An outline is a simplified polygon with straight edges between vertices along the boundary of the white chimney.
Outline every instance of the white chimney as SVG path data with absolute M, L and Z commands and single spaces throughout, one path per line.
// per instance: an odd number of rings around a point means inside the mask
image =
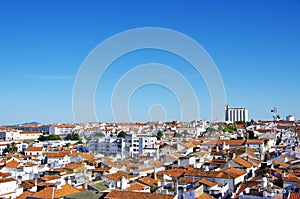
M 206 172 L 209 171 L 209 166 L 205 166 L 205 170 Z
M 128 183 L 126 178 L 123 176 L 121 178 L 121 189 L 124 190 L 128 187 Z
M 233 155 L 232 159 L 234 159 L 236 157 L 236 153 L 233 153 Z
M 61 182 L 59 181 L 58 180 L 55 184 L 55 188 L 57 189 L 61 189 L 62 187 L 61 186 Z
M 262 188 L 266 188 L 267 186 L 267 177 L 262 177 L 262 182 L 261 186 Z

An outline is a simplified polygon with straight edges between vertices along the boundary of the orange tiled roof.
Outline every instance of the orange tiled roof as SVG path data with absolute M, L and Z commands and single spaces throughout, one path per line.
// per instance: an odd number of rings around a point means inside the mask
M 228 169 L 223 169 L 222 172 L 226 173 L 226 174 L 231 176 L 235 178 L 239 177 L 247 173 L 243 170 L 235 168 L 230 168 Z
M 26 151 L 42 151 L 43 149 L 43 147 L 28 147 L 27 146 Z
M 200 180 L 199 181 L 200 183 L 210 186 L 210 187 L 218 185 L 217 184 L 217 183 L 203 178 Z
M 80 167 L 84 166 L 82 162 L 77 162 L 79 163 L 71 163 L 65 166 L 65 169 L 72 169 L 72 170 L 77 168 Z
M 191 171 L 189 171 L 184 175 L 187 176 L 195 176 L 205 178 L 205 177 L 214 178 L 232 178 L 230 179 L 236 178 L 242 175 L 246 174 L 246 172 L 242 170 L 234 168 L 229 168 L 231 169 L 226 169 L 219 171 L 205 171 L 201 169 L 195 169 Z
M 185 147 L 186 148 L 193 148 L 197 146 L 198 145 L 196 145 L 191 142 L 180 142 L 177 144 L 179 144 Z
M 52 152 L 47 154 L 48 158 L 50 157 L 51 158 L 55 158 L 64 157 L 69 154 L 67 153 L 69 152 L 61 151 L 59 152 Z
M 213 199 L 213 197 L 205 193 L 202 193 L 201 195 L 196 198 L 197 199 Z
M 290 165 L 286 163 L 276 160 L 274 160 L 273 163 L 274 164 L 282 166 L 287 168 L 291 166 Z
M 140 178 L 139 181 L 140 182 L 146 185 L 153 187 L 153 186 L 157 186 L 159 181 L 149 177 L 143 177 L 145 178 Z
M 131 179 L 136 178 L 136 176 L 131 175 L 121 171 L 117 171 L 119 172 L 112 174 L 108 174 L 104 175 L 105 177 L 110 179 L 116 182 L 119 182 L 123 176 L 124 177 L 128 180 Z
M 99 168 L 95 168 L 95 169 L 91 171 L 94 172 L 103 172 L 108 171 L 112 168 L 110 167 L 97 167 Z
M 261 140 L 255 139 L 257 140 L 247 140 L 247 142 L 245 143 L 250 144 L 261 144 L 265 141 Z
M 239 164 L 243 166 L 243 167 L 250 168 L 254 165 L 240 157 L 237 157 L 232 160 Z
M 290 199 L 300 199 L 300 193 L 296 192 L 291 192 L 289 198 Z
M 15 160 L 12 160 L 8 162 L 7 163 L 5 166 L 5 167 L 10 168 L 19 168 L 20 164 L 20 163 Z
M 177 178 L 181 176 L 186 172 L 187 172 L 187 170 L 179 168 L 172 168 L 174 169 L 164 170 L 166 171 L 161 171 L 156 174 L 160 175 L 164 175 L 162 174 L 168 175 L 168 176 Z
M 45 181 L 49 181 L 57 179 L 60 179 L 60 176 L 58 175 L 51 175 L 47 176 L 41 177 L 41 180 Z
M 130 185 L 130 186 L 126 188 L 126 190 L 133 191 L 139 191 L 143 190 L 144 186 L 142 184 L 138 183 L 133 183 L 131 184 Z
M 212 140 L 202 143 L 204 145 L 222 145 L 223 143 L 224 141 L 226 145 L 233 146 L 240 146 L 245 145 L 243 144 L 247 141 L 243 140 Z
M 68 184 L 66 184 L 61 186 L 61 189 L 58 189 L 54 188 L 54 194 L 54 198 L 62 198 L 69 195 L 74 194 L 82 192 L 72 186 Z M 53 189 L 52 187 L 48 187 L 38 192 L 34 193 L 31 197 L 36 198 L 50 199 L 53 198 L 52 195 L 53 194 L 52 189 Z
M 105 199 L 122 199 L 126 198 L 135 199 L 174 199 L 176 196 L 177 195 L 165 194 L 154 193 L 140 192 L 122 191 L 116 190 L 112 190 L 106 197 L 105 195 Z
M 32 131 L 22 131 L 24 132 L 20 132 L 20 134 L 42 134 L 42 132 Z
M 15 179 L 11 178 L 1 178 L 0 181 L 0 183 L 10 182 L 13 181 L 17 181 Z
M 81 152 L 73 151 L 71 155 L 71 156 L 75 156 L 78 155 L 88 160 L 90 160 L 94 158 L 95 156 L 93 154 L 89 153 L 85 153 Z

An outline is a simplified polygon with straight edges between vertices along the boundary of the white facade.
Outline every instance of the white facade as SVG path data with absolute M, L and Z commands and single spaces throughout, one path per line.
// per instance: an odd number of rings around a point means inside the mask
M 73 125 L 51 125 L 49 129 L 49 134 L 52 135 L 67 135 L 74 132 L 74 130 L 75 126 Z
M 123 157 L 125 145 L 125 139 L 123 138 L 96 138 L 89 143 L 88 147 L 90 152 L 94 152 L 106 155 L 114 155 L 119 154 Z
M 143 156 L 154 157 L 158 157 L 159 154 L 158 147 L 159 149 L 158 145 L 155 144 L 157 140 L 157 138 L 155 137 L 144 137 L 139 136 L 136 134 L 127 134 L 125 138 L 125 144 L 126 144 L 125 148 L 125 152 L 129 154 L 131 156 Z
M 248 120 L 248 110 L 245 108 L 230 108 L 227 106 L 226 105 L 225 116 L 225 121 L 233 123 L 240 121 L 242 121 L 247 122 Z
M 18 188 L 17 181 L 11 178 L 3 178 L 5 179 L 0 179 L 0 192 L 1 198 L 15 198 L 23 193 L 23 189 Z
M 36 140 L 42 135 L 44 135 L 40 132 L 35 132 L 31 131 L 33 132 L 20 132 L 19 135 L 20 133 L 19 138 L 19 140 Z
M 48 125 L 30 125 L 26 126 L 19 126 L 18 129 L 19 129 L 26 132 L 33 132 L 31 131 L 38 132 L 42 132 L 44 134 L 49 134 L 49 130 L 50 126 Z
M 286 115 L 286 120 L 289 121 L 295 121 L 295 119 L 293 115 L 288 115 L 287 117 Z
M 9 129 L 3 129 L 1 130 L 0 131 L 0 139 L 3 140 L 7 141 L 14 140 L 19 140 L 20 136 L 20 132 L 19 130 Z

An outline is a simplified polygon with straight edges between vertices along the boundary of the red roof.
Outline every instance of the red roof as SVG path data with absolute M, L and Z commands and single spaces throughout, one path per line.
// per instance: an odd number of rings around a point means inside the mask
M 265 141 L 261 140 L 255 139 L 257 140 L 247 140 L 247 142 L 245 143 L 250 144 L 261 144 Z
M 67 153 L 69 152 L 51 152 L 53 153 L 49 153 L 47 154 L 48 158 L 55 158 L 64 157 L 69 154 Z
M 43 149 L 43 147 L 28 147 L 27 146 L 26 151 L 42 151 Z
M 135 199 L 173 199 L 177 196 L 176 195 L 166 194 L 154 193 L 140 192 L 122 191 L 116 190 L 112 190 L 109 194 L 105 196 L 105 199 L 122 199 L 126 198 Z

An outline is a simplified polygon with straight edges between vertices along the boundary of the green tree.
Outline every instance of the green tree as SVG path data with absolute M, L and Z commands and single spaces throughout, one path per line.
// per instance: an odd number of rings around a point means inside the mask
M 98 132 L 93 136 L 100 137 L 105 137 L 105 134 L 102 132 Z
M 248 139 L 255 139 L 255 135 L 254 131 L 247 131 Z
M 124 138 L 125 138 L 125 137 L 127 133 L 123 131 L 120 131 L 117 136 L 117 137 Z
M 40 141 L 56 140 L 61 140 L 61 137 L 57 135 L 52 135 L 46 136 L 42 135 L 37 139 Z
M 161 139 L 163 135 L 163 133 L 159 130 L 156 136 L 157 140 L 161 140 Z
M 223 132 L 227 132 L 232 133 L 236 131 L 237 129 L 236 125 L 234 124 L 226 124 L 223 130 Z
M 84 143 L 80 140 L 75 144 L 82 144 Z
M 71 134 L 68 134 L 65 139 L 66 140 L 81 140 L 81 139 L 78 133 L 73 134 L 72 132 Z
M 8 153 L 16 153 L 17 151 L 17 147 L 15 142 L 10 143 L 12 144 L 7 144 L 5 149 L 4 147 L 3 154 L 1 155 L 6 155 Z
M 157 192 L 155 191 L 160 187 L 156 186 L 154 186 L 150 188 L 151 193 Z

